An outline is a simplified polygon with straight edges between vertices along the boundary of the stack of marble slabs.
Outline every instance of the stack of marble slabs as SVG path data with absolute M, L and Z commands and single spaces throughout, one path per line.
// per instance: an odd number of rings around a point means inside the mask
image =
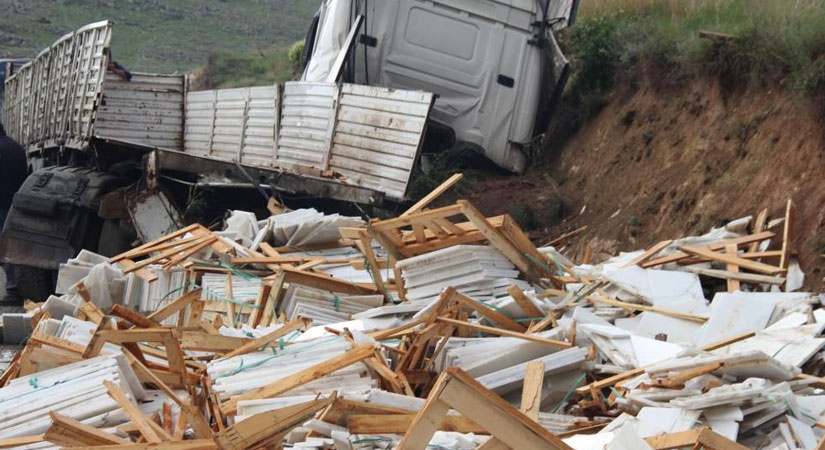
M 12 379 L 7 386 L 0 388 L 0 439 L 41 434 L 52 424 L 49 413 L 53 411 L 94 427 L 107 427 L 128 421 L 128 417 L 121 410 L 119 404 L 110 397 L 103 382 L 107 380 L 121 387 L 131 398 L 138 400 L 145 398 L 146 393 L 123 355 L 117 353 L 84 360 Z
M 252 305 L 259 295 L 262 279 L 257 277 L 233 275 L 229 277 L 225 274 L 218 274 L 204 273 L 200 284 L 203 290 L 200 298 L 206 301 L 204 316 L 207 320 L 213 320 L 216 314 L 228 314 L 231 310 L 230 301 L 235 303 L 234 309 L 238 315 L 236 319 L 243 321 L 247 319 L 250 309 L 243 309 L 243 303 Z
M 108 259 L 104 256 L 82 249 L 76 258 L 69 259 L 66 263 L 60 265 L 56 284 L 55 293 L 60 294 L 68 293 L 72 287 L 87 276 L 92 268 L 98 264 L 106 263 Z
M 339 294 L 292 284 L 288 288 L 283 301 L 282 311 L 289 320 L 299 317 L 312 319 L 314 325 L 325 325 L 348 320 L 354 315 L 382 305 L 384 300 L 383 295 L 349 295 Z
M 339 356 L 352 349 L 352 345 L 343 337 L 323 338 L 309 342 L 301 342 L 256 352 L 210 362 L 207 366 L 207 372 L 213 381 L 212 390 L 221 401 L 254 390 Z M 303 395 L 330 394 L 334 391 L 341 393 L 360 392 L 379 387 L 380 383 L 371 377 L 367 367 L 364 363 L 359 362 L 307 383 L 289 391 L 288 396 Z
M 396 266 L 401 270 L 407 292 L 407 298 L 411 301 L 421 301 L 433 299 L 447 286 L 453 286 L 460 292 L 481 302 L 508 295 L 506 288 L 513 284 L 523 287 L 528 287 L 525 283 L 516 280 L 519 273 L 513 264 L 494 247 L 478 245 L 457 245 L 399 261 Z
M 160 266 L 150 265 L 144 268 L 157 277 L 155 281 L 149 282 L 132 273 L 128 275 L 125 293 L 122 304 L 133 308 L 142 314 L 150 314 L 185 293 L 186 271 L 178 267 L 165 271 Z M 175 321 L 171 318 L 161 324 L 165 325 L 173 325 Z

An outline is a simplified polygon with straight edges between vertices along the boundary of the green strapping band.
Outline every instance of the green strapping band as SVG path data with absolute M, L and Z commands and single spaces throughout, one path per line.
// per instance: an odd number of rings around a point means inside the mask
M 549 273 L 553 273 L 553 269 L 548 265 L 544 262 L 537 259 L 524 251 L 523 255 L 534 264 L 544 269 Z M 563 275 L 564 273 L 563 268 L 559 262 L 552 255 L 548 255 L 553 262 L 556 267 L 555 275 Z
M 480 300 L 478 300 L 472 299 L 475 301 L 497 311 L 498 312 L 507 316 L 512 319 L 514 318 L 513 314 L 501 308 L 484 301 Z
M 258 305 L 252 304 L 245 302 L 232 298 L 227 298 L 220 295 L 206 288 L 204 288 L 194 283 L 189 283 L 195 287 L 200 288 L 211 297 L 207 300 L 214 301 L 221 301 L 233 303 L 241 306 L 248 307 L 255 309 L 259 309 L 262 308 L 262 305 Z
M 582 373 L 576 380 L 571 387 L 565 394 L 559 403 L 551 412 L 556 413 L 564 405 L 575 390 L 578 386 L 584 379 L 586 375 L 585 373 Z

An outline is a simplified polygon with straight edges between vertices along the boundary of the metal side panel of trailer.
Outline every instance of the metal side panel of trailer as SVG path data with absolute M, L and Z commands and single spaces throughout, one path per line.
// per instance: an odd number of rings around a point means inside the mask
M 112 138 L 138 142 L 150 146 L 179 150 L 183 149 L 184 105 L 185 75 L 168 75 L 144 73 L 133 73 L 131 80 L 127 81 L 110 72 L 106 76 L 102 90 L 102 97 L 94 124 L 94 135 L 100 138 Z

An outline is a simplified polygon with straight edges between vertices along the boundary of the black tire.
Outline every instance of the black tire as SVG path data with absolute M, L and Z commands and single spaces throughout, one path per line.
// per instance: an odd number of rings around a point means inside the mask
M 15 266 L 15 274 L 19 296 L 21 301 L 28 299 L 37 302 L 45 301 L 54 291 L 54 284 L 52 280 L 52 270 L 39 268 L 28 266 Z

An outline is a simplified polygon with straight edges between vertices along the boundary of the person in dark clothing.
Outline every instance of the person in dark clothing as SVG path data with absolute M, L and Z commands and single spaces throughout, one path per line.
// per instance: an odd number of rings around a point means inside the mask
M 2 229 L 9 211 L 15 194 L 23 183 L 27 176 L 27 166 L 25 150 L 17 143 L 6 135 L 4 127 L 0 123 L 0 229 Z M 0 263 L 6 274 L 6 293 L 0 292 L 0 298 L 6 302 L 18 300 L 14 271 L 12 264 Z

